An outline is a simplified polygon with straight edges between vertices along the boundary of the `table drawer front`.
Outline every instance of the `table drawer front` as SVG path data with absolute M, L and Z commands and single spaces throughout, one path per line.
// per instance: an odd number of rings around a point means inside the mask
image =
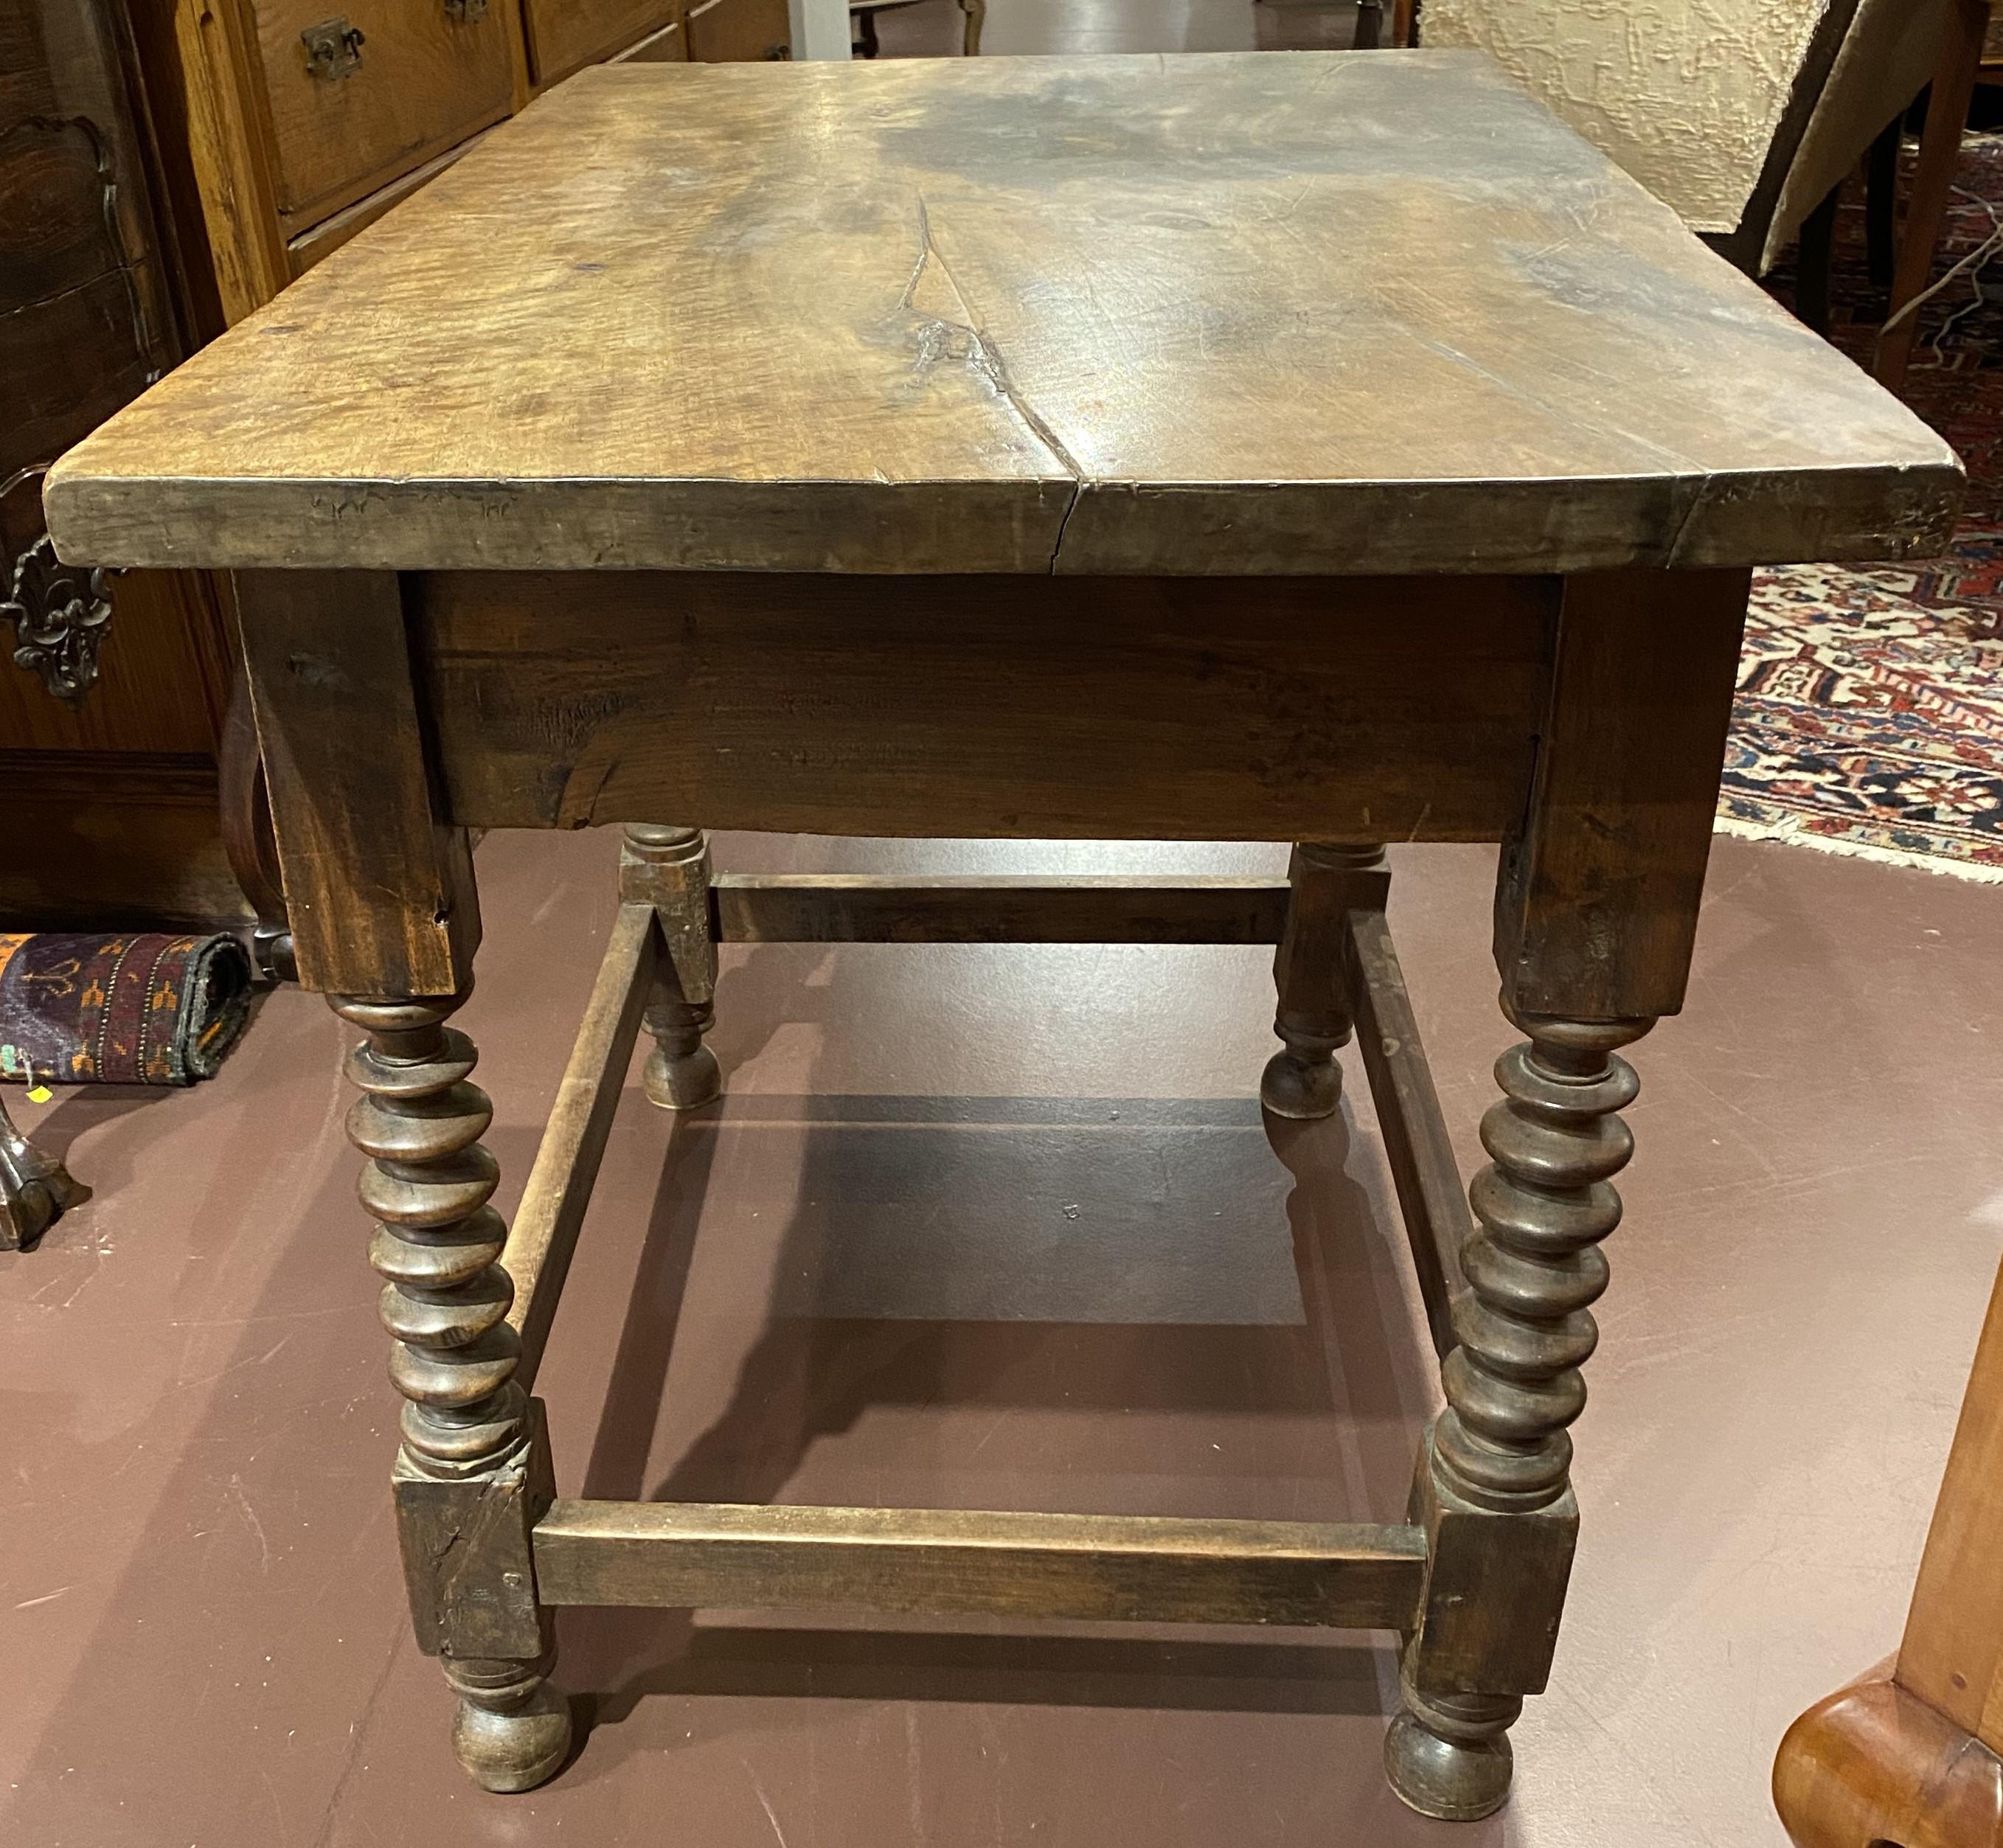
M 690 7 L 687 16 L 688 56 L 694 61 L 739 61 L 790 57 L 790 26 L 787 0 L 699 0 Z
M 840 834 L 1078 838 L 1499 840 L 1524 812 L 1556 611 L 1554 579 L 1106 579 L 612 571 L 591 575 L 456 572 L 420 578 L 415 634 L 452 821 L 470 826 L 567 827 L 688 813 L 709 826 Z
M 553 82 L 590 62 L 604 58 L 666 25 L 675 16 L 674 0 L 526 0 L 525 12 L 533 79 L 539 87 Z
M 271 131 L 278 209 L 295 229 L 358 198 L 506 114 L 512 101 L 508 12 L 493 0 L 256 0 L 254 9 Z

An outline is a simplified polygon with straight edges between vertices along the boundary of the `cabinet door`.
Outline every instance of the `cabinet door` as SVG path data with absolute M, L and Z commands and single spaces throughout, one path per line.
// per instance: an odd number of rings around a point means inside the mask
M 525 9 L 533 78 L 538 88 L 549 85 L 587 64 L 601 59 L 668 24 L 676 10 L 673 0 L 526 0 Z
M 252 0 L 269 118 L 278 208 L 292 235 L 467 137 L 509 112 L 512 98 L 509 10 L 490 0 Z
M 227 633 L 211 580 L 196 573 L 131 572 L 103 584 L 57 563 L 43 522 L 40 481 L 45 466 L 177 360 L 180 351 L 170 278 L 177 274 L 156 216 L 132 79 L 144 69 L 126 34 L 125 9 L 108 0 L 0 0 L 0 928 L 135 927 L 243 919 L 248 910 L 229 875 L 219 830 L 215 747 L 230 678 Z
M 694 61 L 729 61 L 786 58 L 790 56 L 790 26 L 787 0 L 697 0 L 687 14 L 688 56 Z

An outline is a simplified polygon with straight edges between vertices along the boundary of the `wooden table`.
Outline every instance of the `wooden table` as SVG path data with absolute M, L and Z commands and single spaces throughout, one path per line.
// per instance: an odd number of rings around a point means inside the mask
M 1429 1815 L 1470 1818 L 1501 1803 L 1521 1699 L 1546 1686 L 1577 1521 L 1568 1468 L 1636 1079 L 1617 1052 L 1683 1002 L 1751 565 L 1768 561 L 1912 557 L 1946 539 L 1960 471 L 1941 442 L 1478 58 L 1419 52 L 593 70 L 550 96 L 72 452 L 49 481 L 53 530 L 72 560 L 233 570 L 301 976 L 368 1036 L 348 1064 L 404 1428 L 394 1482 L 418 1634 L 459 1695 L 459 1755 L 488 1789 L 528 1788 L 564 1761 L 570 1720 L 549 1671 L 553 1605 L 767 1604 L 1397 1628 L 1409 1639 L 1386 1760 L 1398 1794 Z M 697 1108 L 719 1083 L 704 1046 L 718 940 L 1274 942 L 1280 1041 L 1262 1095 L 1283 1116 L 1337 1107 L 1337 1050 L 1356 1031 L 1441 1353 L 1446 1404 L 1420 1456 L 1407 1521 L 1390 1528 L 914 1511 L 606 1504 L 558 1498 L 532 1384 L 641 1016 L 655 1102 Z M 469 831 L 624 823 L 624 909 L 513 1231 L 495 1215 L 473 1045 L 453 1026 L 481 936 Z M 1384 840 L 1502 842 L 1494 921 L 1503 1005 L 1526 1039 L 1501 1059 L 1470 1217 L 1385 921 Z M 694 825 L 844 834 L 1295 840 L 1287 882 L 716 878 Z

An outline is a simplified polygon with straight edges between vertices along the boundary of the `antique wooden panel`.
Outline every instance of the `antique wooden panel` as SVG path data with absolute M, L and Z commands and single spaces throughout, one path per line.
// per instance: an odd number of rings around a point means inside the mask
M 1030 600 L 1006 578 L 822 578 L 748 574 L 603 574 L 593 580 L 586 619 L 573 582 L 561 575 L 467 573 L 414 579 L 414 628 L 450 819 L 464 826 L 573 826 L 688 814 L 710 826 L 846 833 L 1244 838 L 1497 839 L 1524 803 L 1557 587 L 1553 580 L 1484 581 L 1473 596 L 1446 581 L 1266 579 L 1225 587 L 1201 580 L 1052 582 Z M 1435 638 L 1423 664 L 1408 645 L 1416 626 Z
M 0 791 L 9 827 L 0 870 L 0 925 L 31 927 L 195 924 L 240 917 L 246 909 L 228 874 L 218 834 L 215 749 L 229 677 L 221 614 L 206 580 L 187 574 L 135 573 L 104 585 L 57 566 L 44 527 L 41 469 L 173 362 L 180 347 L 169 283 L 178 273 L 152 210 L 144 125 L 132 116 L 132 57 L 121 10 L 86 0 L 0 0 Z
M 768 60 L 785 58 L 789 54 L 790 31 L 787 0 L 694 0 L 686 15 L 690 59 L 711 62 Z
M 532 74 L 537 86 L 547 86 L 585 65 L 663 27 L 677 12 L 675 0 L 525 0 L 524 14 Z
M 211 756 L 186 752 L 41 750 L 0 749 L 0 787 L 5 790 L 6 851 L 0 855 L 0 928 L 130 929 L 136 921 L 161 927 L 213 926 L 247 917 L 248 907 L 231 874 L 218 830 L 217 770 Z
M 488 5 L 403 3 L 403 0 L 251 0 L 271 128 L 275 199 L 281 220 L 302 228 L 509 113 L 513 82 L 504 10 Z
M 1906 555 L 1941 541 L 1958 507 L 1961 471 L 1942 440 L 1691 236 L 1670 213 L 1476 57 L 1419 53 L 893 61 L 858 68 L 809 64 L 604 66 L 568 82 L 306 278 L 276 312 L 213 346 L 67 461 L 51 484 L 59 526 L 79 555 L 109 562 L 490 568 L 638 566 L 1183 573 L 1543 570 Z M 577 186 L 571 151 L 593 148 L 593 184 Z

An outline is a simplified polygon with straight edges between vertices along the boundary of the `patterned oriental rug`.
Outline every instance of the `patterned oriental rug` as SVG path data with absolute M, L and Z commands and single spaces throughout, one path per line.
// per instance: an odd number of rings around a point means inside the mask
M 249 954 L 235 937 L 225 934 L 44 934 L 0 935 L 0 1081 L 184 1086 L 212 1075 L 247 1020 L 253 985 Z
M 1756 582 L 1718 817 L 1721 830 L 2003 884 L 2003 250 L 1956 278 L 1924 306 L 1905 400 L 1959 452 L 1971 475 L 1967 512 L 1950 554 L 1921 564 L 1864 569 L 1794 566 L 1762 573 Z M 1850 187 L 1840 214 L 1831 288 L 1835 343 L 1867 365 L 1886 299 L 1868 278 L 1861 186 Z M 2003 134 L 1969 138 L 1935 274 L 1978 250 L 2003 227 Z M 1792 300 L 1792 274 L 1783 269 L 1768 280 L 1781 300 Z

